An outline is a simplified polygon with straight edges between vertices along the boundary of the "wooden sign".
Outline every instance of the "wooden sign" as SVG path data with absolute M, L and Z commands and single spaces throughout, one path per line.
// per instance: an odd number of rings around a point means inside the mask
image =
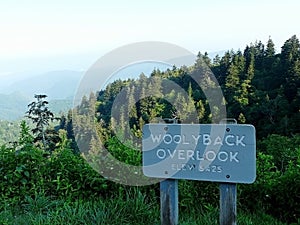
M 146 176 L 160 178 L 185 179 L 222 182 L 239 183 L 254 183 L 256 176 L 256 150 L 255 129 L 252 125 L 238 124 L 146 124 L 143 128 L 143 171 Z

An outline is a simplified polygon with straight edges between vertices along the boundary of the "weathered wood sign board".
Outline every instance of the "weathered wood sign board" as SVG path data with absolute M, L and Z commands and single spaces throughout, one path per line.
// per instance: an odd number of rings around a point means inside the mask
M 146 124 L 143 128 L 143 171 L 146 176 L 160 178 L 187 179 L 208 181 L 238 183 L 254 183 L 256 176 L 256 152 L 255 129 L 252 125 L 238 124 Z

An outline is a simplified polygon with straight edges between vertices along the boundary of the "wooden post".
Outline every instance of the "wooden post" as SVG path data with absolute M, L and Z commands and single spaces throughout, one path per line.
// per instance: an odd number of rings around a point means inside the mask
M 167 179 L 161 182 L 160 183 L 160 194 L 161 214 L 161 225 L 177 225 L 178 223 L 178 180 L 174 179 Z
M 167 179 L 161 182 L 160 183 L 160 195 L 161 215 L 161 225 L 177 225 L 178 223 L 178 180 L 174 179 Z M 177 123 L 177 119 L 164 119 L 166 123 Z
M 236 210 L 237 192 L 237 185 L 234 183 L 221 183 L 220 186 L 220 225 L 236 225 L 236 220 L 237 214 Z
M 235 183 L 220 183 L 220 225 L 236 225 L 237 213 L 236 209 L 237 193 L 237 184 Z M 234 119 L 225 119 L 220 122 L 222 124 L 235 124 L 238 122 Z

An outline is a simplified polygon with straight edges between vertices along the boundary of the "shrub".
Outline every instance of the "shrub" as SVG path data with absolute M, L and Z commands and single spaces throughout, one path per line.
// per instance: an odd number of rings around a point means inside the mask
M 258 149 L 265 154 L 273 156 L 274 163 L 278 170 L 284 173 L 289 164 L 290 161 L 296 162 L 297 158 L 297 154 L 296 148 L 300 146 L 300 135 L 296 135 L 292 137 L 281 136 L 276 134 L 273 134 L 265 138 L 261 141 L 258 142 Z
M 97 195 L 104 195 L 107 185 L 105 179 L 90 167 L 80 155 L 76 155 L 69 149 L 55 150 L 51 156 L 40 149 L 30 146 L 16 151 L 15 149 L 2 146 L 0 152 L 0 193 L 1 199 L 5 199 L 18 202 L 24 200 L 26 196 L 33 196 L 38 193 L 44 193 L 49 196 L 76 198 L 80 197 L 85 198 L 90 198 Z
M 33 147 L 29 149 L 27 148 L 17 151 L 11 148 L 7 148 L 3 146 L 0 152 L 0 162 L 1 166 L 0 171 L 0 195 L 2 199 L 10 199 L 20 201 L 23 197 L 27 195 L 31 196 L 39 192 L 43 191 L 45 182 L 44 176 L 47 162 L 46 158 L 44 156 L 44 152 L 40 150 Z
M 261 144 L 266 147 L 264 151 L 270 154 L 259 152 L 257 156 L 257 178 L 254 184 L 248 185 L 240 185 L 239 194 L 239 198 L 240 204 L 244 209 L 254 211 L 259 208 L 263 208 L 267 212 L 283 221 L 290 222 L 296 222 L 300 216 L 300 199 L 299 195 L 300 191 L 300 148 L 295 144 L 300 138 L 296 136 L 292 138 L 282 137 L 277 135 L 273 135 L 263 141 Z M 280 158 L 280 153 L 283 153 L 282 158 Z M 275 152 L 277 148 L 279 152 Z
M 296 222 L 300 217 L 300 194 L 299 196 L 300 190 L 300 148 L 297 148 L 296 151 L 298 155 L 296 162 L 290 161 L 286 169 L 285 173 L 278 177 L 277 182 L 272 186 L 270 194 L 269 203 L 272 207 L 269 210 L 270 213 L 275 216 L 282 220 L 290 222 Z

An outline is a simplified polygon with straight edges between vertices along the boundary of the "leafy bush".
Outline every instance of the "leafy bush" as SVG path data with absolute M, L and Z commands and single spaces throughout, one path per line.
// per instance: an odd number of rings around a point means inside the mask
M 296 162 L 290 161 L 286 169 L 285 173 L 280 176 L 276 181 L 272 187 L 270 193 L 269 204 L 273 207 L 268 211 L 273 215 L 278 217 L 282 220 L 287 220 L 285 221 L 293 222 L 297 221 L 300 217 L 300 194 L 299 196 L 300 190 L 300 148 L 297 148 L 296 151 L 298 154 Z
M 127 140 L 124 144 L 119 141 L 118 138 L 114 137 L 112 137 L 107 141 L 106 145 L 110 153 L 118 160 L 127 164 L 133 165 L 136 166 L 141 166 L 142 164 L 142 152 L 136 148 L 134 148 L 132 143 L 131 142 Z
M 252 184 L 246 184 L 238 185 L 238 194 L 239 206 L 246 210 L 253 211 L 257 210 L 258 208 L 262 208 L 266 210 L 270 209 L 272 205 L 268 204 L 271 192 L 272 192 L 272 187 L 277 184 L 277 181 L 280 175 L 276 167 L 273 162 L 273 156 L 262 153 L 258 153 L 256 161 L 257 161 L 257 174 L 256 181 Z
M 94 196 L 100 195 L 104 195 L 107 187 L 104 178 L 100 176 L 97 172 L 93 170 L 83 158 L 78 155 L 75 155 L 71 149 L 62 149 L 54 153 L 49 160 L 47 175 L 47 189 L 50 195 L 75 198 L 81 197 L 84 198 L 90 198 Z
M 28 143 L 23 143 L 23 145 L 18 149 L 2 146 L 0 150 L 0 193 L 1 199 L 5 199 L 18 202 L 24 200 L 26 196 L 33 196 L 39 193 L 44 193 L 49 196 L 76 198 L 81 197 L 85 198 L 89 197 L 90 198 L 97 195 L 104 195 L 107 185 L 103 177 L 102 177 L 88 165 L 86 161 L 79 155 L 74 154 L 71 149 L 61 147 L 54 150 L 52 154 L 50 154 Z
M 137 188 L 121 185 L 105 179 L 90 166 L 83 157 L 77 154 L 70 148 L 70 144 L 65 131 L 59 131 L 60 140 L 51 153 L 43 150 L 33 144 L 33 139 L 26 124 L 22 122 L 20 138 L 17 146 L 13 147 L 1 146 L 0 151 L 0 196 L 3 201 L 17 205 L 21 203 L 26 210 L 44 214 L 38 210 L 48 210 L 47 200 L 37 197 L 42 196 L 51 199 L 63 199 L 68 201 L 92 199 L 100 196 L 107 199 L 114 198 L 127 204 L 137 198 L 143 202 L 159 204 L 159 184 Z M 257 166 L 257 178 L 254 184 L 248 185 L 238 185 L 238 192 L 239 207 L 245 211 L 256 212 L 259 208 L 287 222 L 297 222 L 300 216 L 299 210 L 300 176 L 300 158 L 299 135 L 289 138 L 276 135 L 272 135 L 258 143 Z M 211 208 L 218 208 L 219 192 L 218 183 L 181 180 L 179 184 L 179 203 L 180 209 L 183 213 L 201 211 Z M 141 153 L 129 145 L 125 146 L 113 137 L 106 143 L 109 151 L 120 161 L 133 165 L 141 165 Z M 80 213 L 67 210 L 69 217 L 73 213 Z M 132 195 L 132 199 L 127 197 Z M 138 208 L 143 208 L 139 204 Z M 40 220 L 43 221 L 42 214 Z M 134 213 L 142 213 L 138 211 Z
M 43 190 L 45 180 L 44 179 L 46 161 L 44 156 L 44 152 L 38 149 L 33 148 L 27 149 L 23 149 L 16 152 L 15 149 L 7 148 L 2 146 L 0 153 L 0 162 L 1 166 L 0 171 L 0 195 L 2 199 L 14 199 L 18 201 L 24 196 L 29 195 L 33 195 Z
M 258 149 L 262 152 L 273 157 L 273 161 L 278 170 L 282 172 L 283 174 L 289 165 L 290 161 L 296 162 L 298 155 L 297 157 L 298 152 L 297 152 L 296 148 L 300 146 L 300 135 L 296 135 L 292 137 L 281 136 L 276 134 L 273 134 L 265 138 L 261 141 L 258 142 Z
M 283 221 L 292 222 L 296 222 L 300 217 L 300 195 L 299 197 L 300 189 L 300 147 L 292 147 L 293 139 L 295 144 L 299 137 L 288 138 L 276 135 L 272 135 L 262 142 L 267 148 L 264 150 L 270 153 L 268 154 L 259 152 L 257 158 L 257 178 L 254 184 L 250 185 L 240 185 L 239 193 L 239 199 L 241 207 L 245 209 L 254 211 L 258 208 L 262 208 L 267 212 Z M 282 158 L 280 158 L 280 153 L 286 153 L 282 154 Z
M 188 210 L 186 211 L 194 210 L 196 205 L 197 207 L 195 208 L 203 210 L 206 206 L 213 205 L 214 207 L 218 207 L 219 201 L 219 185 L 218 183 L 208 182 L 194 181 L 184 180 L 180 180 L 179 183 L 179 205 L 182 210 Z

